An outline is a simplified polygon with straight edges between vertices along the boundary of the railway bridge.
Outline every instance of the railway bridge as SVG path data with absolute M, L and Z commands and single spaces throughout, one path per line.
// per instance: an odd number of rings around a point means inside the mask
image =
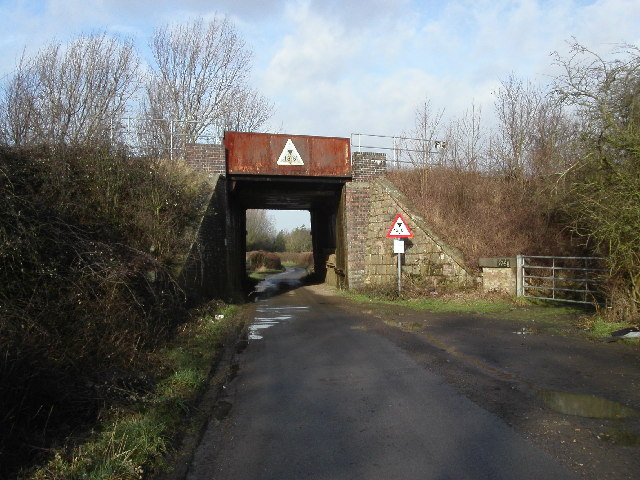
M 239 300 L 245 290 L 246 210 L 254 209 L 306 210 L 310 212 L 315 272 L 319 279 L 342 288 L 357 288 L 370 283 L 392 282 L 396 273 L 392 242 L 384 237 L 396 214 L 400 214 L 411 223 L 415 236 L 409 244 L 405 257 L 404 274 L 418 275 L 426 281 L 468 283 L 475 278 L 468 272 L 458 251 L 444 244 L 414 212 L 407 199 L 384 178 L 387 166 L 385 154 L 370 152 L 351 152 L 349 138 L 237 132 L 225 132 L 222 144 L 197 144 L 186 146 L 185 162 L 193 168 L 208 173 L 212 188 L 197 228 L 191 250 L 183 263 L 181 278 L 186 290 L 197 297 Z

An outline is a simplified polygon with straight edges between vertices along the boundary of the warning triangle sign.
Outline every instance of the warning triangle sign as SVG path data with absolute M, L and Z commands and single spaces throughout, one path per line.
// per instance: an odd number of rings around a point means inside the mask
M 278 165 L 304 165 L 304 163 L 296 148 L 291 139 L 288 139 L 283 150 L 278 159 L 277 162 Z
M 412 232 L 400 214 L 398 214 L 394 222 L 389 229 L 386 236 L 388 238 L 409 238 L 414 236 Z

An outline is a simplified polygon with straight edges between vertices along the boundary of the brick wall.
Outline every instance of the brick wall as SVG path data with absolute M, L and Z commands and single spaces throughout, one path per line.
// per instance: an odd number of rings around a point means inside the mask
M 370 183 L 350 182 L 345 185 L 345 210 L 346 218 L 345 224 L 346 230 L 345 234 L 346 240 L 347 266 L 346 270 L 348 286 L 350 288 L 357 288 L 363 285 L 365 272 L 366 245 L 367 239 L 367 229 L 369 221 L 370 191 Z
M 386 173 L 386 156 L 384 153 L 362 152 L 354 152 L 352 155 L 352 178 L 354 182 L 368 182 Z
M 211 174 L 226 174 L 226 166 L 225 149 L 223 145 L 213 144 L 191 144 L 186 146 L 185 157 L 185 162 L 197 171 L 202 171 Z
M 223 176 L 214 173 L 211 178 L 212 190 L 194 236 L 192 245 L 188 256 L 185 261 L 180 278 L 180 282 L 191 299 L 198 301 L 214 298 L 224 298 L 228 295 L 224 273 L 227 269 L 225 245 L 227 208 L 226 201 L 226 182 Z
M 228 302 L 239 302 L 243 300 L 244 264 L 244 209 L 230 205 L 227 189 L 227 181 L 224 175 L 212 174 L 208 177 L 212 187 L 197 227 L 193 233 L 193 241 L 189 253 L 185 256 L 179 277 L 179 281 L 190 299 L 195 303 L 214 298 L 222 299 Z
M 352 181 L 347 183 L 344 188 L 343 205 L 343 211 L 344 249 L 346 260 L 346 286 L 353 289 L 364 285 L 366 264 L 367 236 L 370 215 L 371 193 L 371 181 L 386 172 L 386 154 L 367 152 L 354 152 L 352 156 Z

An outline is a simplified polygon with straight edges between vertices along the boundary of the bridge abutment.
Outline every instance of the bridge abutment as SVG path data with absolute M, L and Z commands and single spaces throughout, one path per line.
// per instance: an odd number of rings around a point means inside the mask
M 191 249 L 182 269 L 180 280 L 189 296 L 195 301 L 217 298 L 232 302 L 242 301 L 245 278 L 244 252 L 246 243 L 245 230 L 245 211 L 230 201 L 227 182 L 225 149 L 223 145 L 213 144 L 186 145 L 185 163 L 194 169 L 207 174 L 211 188 Z

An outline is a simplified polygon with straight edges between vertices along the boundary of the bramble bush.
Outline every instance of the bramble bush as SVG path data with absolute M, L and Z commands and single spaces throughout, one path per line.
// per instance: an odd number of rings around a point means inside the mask
M 149 382 L 147 374 L 136 369 L 146 353 L 163 344 L 186 317 L 184 294 L 172 278 L 173 259 L 190 246 L 184 232 L 195 218 L 206 186 L 203 178 L 177 164 L 131 157 L 98 148 L 41 147 L 24 150 L 6 147 L 0 149 L 0 392 L 0 476 L 7 475 L 13 467 L 72 433 L 80 424 L 92 422 L 104 406 L 127 400 L 122 392 L 146 388 Z

